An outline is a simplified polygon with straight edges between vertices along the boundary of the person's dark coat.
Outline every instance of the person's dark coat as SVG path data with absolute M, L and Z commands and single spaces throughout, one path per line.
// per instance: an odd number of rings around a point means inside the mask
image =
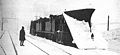
M 24 29 L 21 29 L 20 31 L 20 35 L 19 40 L 22 41 L 26 40 L 25 37 L 25 33 Z

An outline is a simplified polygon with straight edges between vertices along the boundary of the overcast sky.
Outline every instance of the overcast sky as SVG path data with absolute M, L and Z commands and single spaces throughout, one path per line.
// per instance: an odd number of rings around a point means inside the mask
M 96 10 L 93 15 L 92 18 L 93 16 L 93 20 L 103 21 L 103 19 L 107 19 L 107 16 L 110 15 L 111 20 L 118 21 L 120 21 L 119 16 L 120 18 L 120 0 L 0 0 L 0 10 L 2 17 L 7 18 L 17 18 L 24 23 L 26 23 L 26 21 L 30 20 L 35 18 L 35 16 L 48 17 L 50 13 L 51 14 L 62 14 L 65 9 L 68 10 L 82 9 L 85 8 L 95 8 Z
M 112 9 L 116 8 L 120 8 L 119 2 L 120 4 L 119 0 L 2 0 L 1 4 L 3 8 L 3 10 L 2 10 L 4 14 L 5 15 L 9 15 L 10 13 L 10 16 L 14 16 L 24 14 L 25 16 L 29 16 L 34 15 L 32 16 L 36 15 L 43 16 L 47 16 L 51 13 L 54 14 L 58 14 L 62 13 L 65 9 L 71 10 L 69 9 L 76 9 L 87 8 L 91 7 L 99 9 L 105 9 L 109 8 L 107 9 L 112 8 Z

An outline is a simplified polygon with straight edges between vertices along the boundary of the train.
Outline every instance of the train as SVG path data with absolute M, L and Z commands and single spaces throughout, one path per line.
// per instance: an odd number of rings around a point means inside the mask
M 78 48 L 76 44 L 74 43 L 73 42 L 73 37 L 70 31 L 70 28 L 69 28 L 67 23 L 63 14 L 58 15 L 54 15 L 50 14 L 49 17 L 50 18 L 44 17 L 45 18 L 40 17 L 39 19 L 33 20 L 31 21 L 30 28 L 30 34 L 35 35 L 33 36 L 37 36 L 48 39 L 63 45 L 71 46 L 77 48 Z M 81 9 L 83 10 L 79 10 L 69 11 L 63 12 L 69 15 L 71 15 L 71 13 L 74 13 L 72 15 L 77 17 L 80 18 L 77 20 L 84 20 L 89 23 L 90 29 L 91 27 L 91 23 L 90 22 L 91 16 L 94 10 L 95 9 Z M 81 18 L 83 19 L 80 19 Z
M 73 39 L 67 24 L 66 23 L 66 22 L 63 15 L 62 14 L 60 15 L 51 15 L 49 16 L 50 18 L 43 17 L 45 18 L 40 17 L 40 19 L 32 21 L 31 20 L 30 30 L 30 34 L 38 36 L 44 38 L 51 40 L 60 44 L 66 45 L 69 46 L 76 47 L 77 48 L 75 44 L 71 42 L 73 41 Z

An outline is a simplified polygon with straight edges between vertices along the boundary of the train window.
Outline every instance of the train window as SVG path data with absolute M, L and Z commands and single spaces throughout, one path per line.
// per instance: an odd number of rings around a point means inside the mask
M 42 31 L 45 31 L 45 22 L 42 22 Z

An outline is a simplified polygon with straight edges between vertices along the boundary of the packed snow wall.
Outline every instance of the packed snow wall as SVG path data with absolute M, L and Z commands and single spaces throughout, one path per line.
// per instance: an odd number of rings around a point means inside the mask
M 93 32 L 94 35 L 94 40 L 91 39 L 91 34 L 92 32 L 90 32 L 90 25 L 88 21 L 90 20 L 91 22 L 91 17 L 93 12 L 94 12 L 95 9 L 82 9 L 80 10 L 73 10 L 72 12 L 70 11 L 64 12 L 63 14 L 65 18 L 66 21 L 71 33 L 74 40 L 73 40 L 76 44 L 79 49 L 94 48 L 107 49 L 107 44 L 106 40 L 102 37 L 103 36 L 97 33 L 94 34 Z

